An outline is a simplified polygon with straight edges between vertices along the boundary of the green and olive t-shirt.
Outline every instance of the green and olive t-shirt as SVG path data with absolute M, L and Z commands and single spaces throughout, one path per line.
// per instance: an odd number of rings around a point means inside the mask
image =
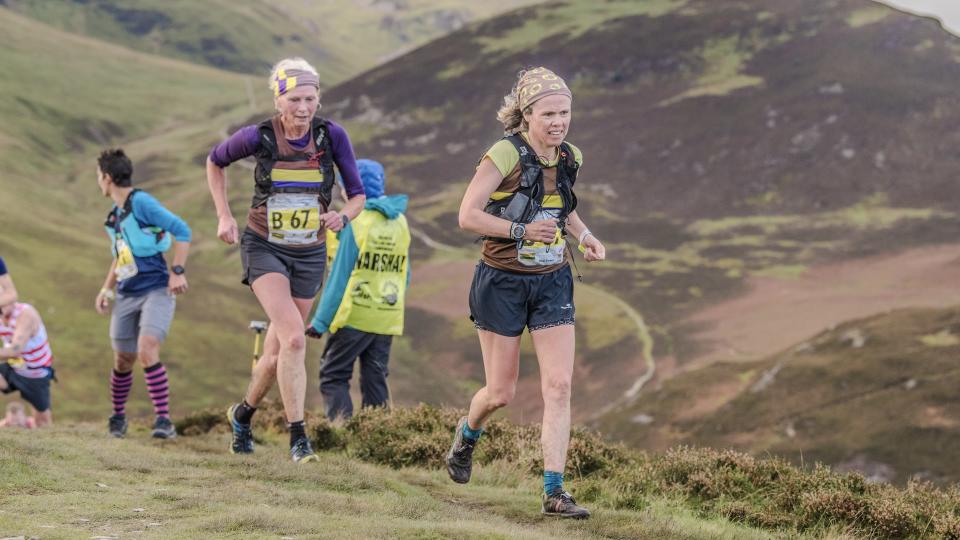
M 538 265 L 530 263 L 522 263 L 518 259 L 517 243 L 492 240 L 484 240 L 482 246 L 482 260 L 488 265 L 498 269 L 517 273 L 542 274 L 553 272 L 567 264 L 566 255 L 559 263 L 547 265 Z M 491 200 L 498 200 L 508 197 L 519 189 L 521 170 L 519 153 L 513 143 L 506 139 L 501 139 L 485 153 L 484 158 L 490 159 L 503 176 L 503 180 L 491 196 Z M 562 201 L 556 187 L 557 166 L 559 162 L 559 153 L 551 161 L 542 160 L 544 188 L 543 207 L 545 211 L 562 209 Z M 568 142 L 577 164 L 582 166 L 582 154 L 578 148 Z M 532 249 L 545 244 L 537 242 L 524 242 L 525 247 Z M 555 243 L 564 241 L 559 235 L 559 229 Z M 524 139 L 528 140 L 526 134 L 522 134 Z

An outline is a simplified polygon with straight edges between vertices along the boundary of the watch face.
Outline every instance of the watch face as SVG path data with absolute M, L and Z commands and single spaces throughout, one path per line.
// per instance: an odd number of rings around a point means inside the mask
M 185 273 L 185 271 L 184 267 L 179 265 L 174 265 L 171 270 L 174 274 L 181 275 Z

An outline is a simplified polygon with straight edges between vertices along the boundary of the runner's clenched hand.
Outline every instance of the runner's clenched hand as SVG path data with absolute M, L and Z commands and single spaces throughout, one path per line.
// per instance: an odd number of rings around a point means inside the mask
M 108 292 L 105 290 L 101 290 L 98 294 L 95 300 L 95 309 L 97 313 L 102 315 L 107 313 L 109 309 L 109 301 Z
M 168 290 L 171 294 L 178 295 L 186 292 L 188 285 L 185 275 L 171 274 L 168 283 Z
M 547 243 L 552 243 L 556 239 L 558 219 L 553 218 L 549 218 L 543 220 L 531 222 L 525 226 L 524 240 L 537 241 Z
M 584 259 L 589 262 L 600 261 L 605 260 L 605 248 L 601 242 L 596 237 L 591 234 L 588 234 L 581 245 L 583 249 Z
M 339 232 L 343 227 L 343 219 L 339 213 L 335 211 L 330 211 L 320 215 L 320 219 L 324 226 L 326 228 L 334 232 Z
M 238 235 L 238 228 L 236 220 L 233 216 L 224 216 L 219 219 L 217 235 L 219 239 L 228 244 L 232 244 L 236 243 Z

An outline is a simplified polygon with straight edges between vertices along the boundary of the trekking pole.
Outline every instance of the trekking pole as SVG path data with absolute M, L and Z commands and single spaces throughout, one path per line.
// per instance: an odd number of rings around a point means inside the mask
M 261 334 L 268 328 L 268 323 L 264 321 L 257 321 L 255 320 L 250 322 L 249 328 L 255 332 L 255 339 L 253 352 L 252 369 L 255 369 L 261 354 Z
M 392 410 L 391 411 L 395 409 L 393 400 L 393 396 L 392 391 L 388 382 L 385 381 L 387 386 L 388 398 L 388 410 Z

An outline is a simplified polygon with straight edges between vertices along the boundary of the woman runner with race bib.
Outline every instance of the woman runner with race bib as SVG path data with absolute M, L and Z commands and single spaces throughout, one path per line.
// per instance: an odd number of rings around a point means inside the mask
M 325 230 L 338 231 L 363 210 L 365 198 L 349 136 L 340 125 L 315 115 L 319 108 L 319 77 L 315 68 L 299 57 L 280 61 L 273 69 L 269 80 L 278 114 L 258 124 L 243 127 L 212 149 L 207 161 L 207 179 L 219 218 L 218 237 L 229 245 L 240 241 L 244 283 L 250 286 L 270 320 L 262 357 L 255 369 L 244 401 L 231 407 L 228 414 L 233 430 L 231 453 L 253 453 L 253 442 L 249 424 L 257 405 L 277 381 L 290 430 L 291 458 L 298 463 L 316 460 L 303 424 L 306 383 L 304 322 L 322 285 L 326 259 Z M 227 201 L 225 166 L 249 156 L 255 157 L 254 194 L 242 236 Z M 335 176 L 334 165 L 341 172 L 348 199 L 341 213 L 329 210 L 331 191 Z
M 522 73 L 497 115 L 505 129 L 505 137 L 492 146 L 481 159 L 460 206 L 459 221 L 461 228 L 483 235 L 482 257 L 476 268 L 469 296 L 470 313 L 480 339 L 486 383 L 472 398 L 468 415 L 460 419 L 446 460 L 449 477 L 460 484 L 470 481 L 473 450 L 490 415 L 513 400 L 519 373 L 519 346 L 524 327 L 530 332 L 539 364 L 544 407 L 541 438 L 544 461 L 543 514 L 580 519 L 590 516 L 562 487 L 570 429 L 570 403 L 575 341 L 574 327 L 573 282 L 565 251 L 567 234 L 576 239 L 587 262 L 605 259 L 605 246 L 591 233 L 576 212 L 577 200 L 573 189 L 582 160 L 580 150 L 565 140 L 571 121 L 572 93 L 562 79 L 542 66 Z

